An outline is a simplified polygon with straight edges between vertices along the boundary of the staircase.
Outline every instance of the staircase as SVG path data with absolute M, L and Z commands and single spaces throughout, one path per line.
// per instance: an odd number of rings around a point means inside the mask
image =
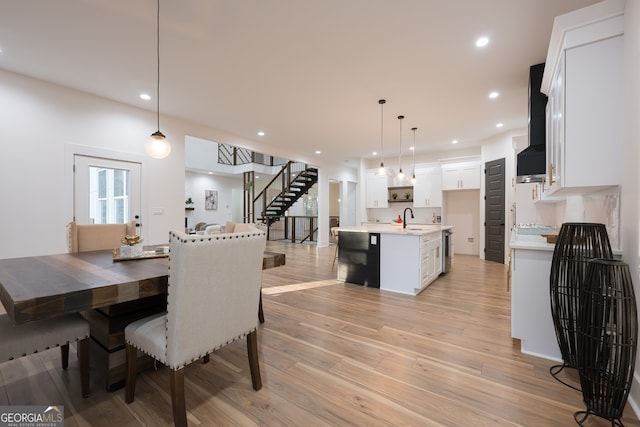
M 301 197 L 306 194 L 311 187 L 318 181 L 318 169 L 312 168 L 305 164 L 293 162 L 288 162 L 282 169 L 265 188 L 254 200 L 255 211 L 262 213 L 258 220 L 269 226 L 280 219 L 289 208 Z

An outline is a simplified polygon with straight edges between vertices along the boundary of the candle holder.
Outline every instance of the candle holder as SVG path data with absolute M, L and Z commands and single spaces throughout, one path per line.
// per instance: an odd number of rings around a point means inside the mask
M 596 259 L 589 262 L 583 288 L 580 294 L 581 311 L 578 325 L 577 344 L 577 358 L 581 387 L 586 410 L 574 413 L 574 420 L 581 425 L 591 414 L 610 420 L 612 425 L 623 425 L 620 420 L 632 385 L 637 347 L 638 323 L 634 290 L 628 265 L 621 261 L 609 259 Z
M 553 253 L 550 277 L 550 289 L 551 309 L 554 326 L 563 361 L 562 365 L 555 365 L 550 368 L 550 374 L 561 383 L 578 391 L 579 388 L 564 381 L 557 376 L 565 367 L 578 368 L 576 356 L 577 352 L 577 326 L 580 303 L 579 298 L 589 260 L 596 258 L 612 258 L 613 256 L 605 225 L 604 224 L 588 223 L 563 223 Z

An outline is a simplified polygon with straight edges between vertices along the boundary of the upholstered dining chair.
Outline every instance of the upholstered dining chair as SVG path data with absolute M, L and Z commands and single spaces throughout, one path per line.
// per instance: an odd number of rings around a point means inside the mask
M 69 350 L 69 343 L 77 341 L 82 397 L 89 397 L 90 367 L 90 357 L 89 324 L 80 314 L 67 315 L 49 319 L 14 325 L 6 314 L 1 314 L 0 319 L 0 340 L 2 344 L 0 348 L 0 363 L 26 356 L 59 346 L 61 351 L 62 368 L 66 370 L 68 366 Z
M 261 288 L 263 255 L 266 243 L 266 236 L 264 232 L 257 230 L 253 232 L 196 236 L 173 231 L 169 235 L 170 254 L 167 305 L 167 312 L 145 318 L 129 324 L 125 329 L 127 376 L 125 398 L 127 403 L 133 402 L 135 393 L 137 350 L 141 351 L 167 366 L 171 371 L 171 394 L 174 422 L 176 426 L 187 426 L 184 384 L 185 366 L 246 335 L 248 356 L 253 388 L 258 391 L 262 386 L 258 360 L 257 339 L 257 313 Z
M 136 230 L 135 221 L 123 224 L 77 224 L 74 220 L 67 225 L 67 234 L 68 252 L 73 253 L 117 248 L 122 245 L 121 239 L 127 235 L 133 235 L 137 233 Z

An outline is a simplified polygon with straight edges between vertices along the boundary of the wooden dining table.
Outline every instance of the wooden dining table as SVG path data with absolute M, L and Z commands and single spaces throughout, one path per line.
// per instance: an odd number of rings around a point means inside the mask
M 92 365 L 105 371 L 107 390 L 114 390 L 123 386 L 125 377 L 124 338 L 124 329 L 127 324 L 140 318 L 166 310 L 166 296 L 168 281 L 168 257 L 147 258 L 116 262 L 111 250 L 97 251 L 36 256 L 0 260 L 0 299 L 11 320 L 17 324 L 46 319 L 65 314 L 81 312 L 91 322 L 92 352 Z M 266 251 L 263 258 L 263 269 L 285 265 L 285 254 Z M 152 363 L 152 359 L 141 355 L 138 361 L 139 368 L 144 368 Z

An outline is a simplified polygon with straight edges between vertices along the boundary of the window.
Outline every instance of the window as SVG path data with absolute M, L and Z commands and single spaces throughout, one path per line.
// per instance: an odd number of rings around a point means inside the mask
M 140 194 L 141 163 L 94 157 L 74 154 L 74 220 L 79 224 L 103 224 L 126 223 L 133 220 L 140 224 L 140 209 L 141 205 Z
M 125 223 L 130 221 L 129 210 L 130 201 L 129 194 L 129 170 L 102 168 L 93 166 L 89 168 L 90 182 L 90 215 L 92 222 L 98 224 Z

